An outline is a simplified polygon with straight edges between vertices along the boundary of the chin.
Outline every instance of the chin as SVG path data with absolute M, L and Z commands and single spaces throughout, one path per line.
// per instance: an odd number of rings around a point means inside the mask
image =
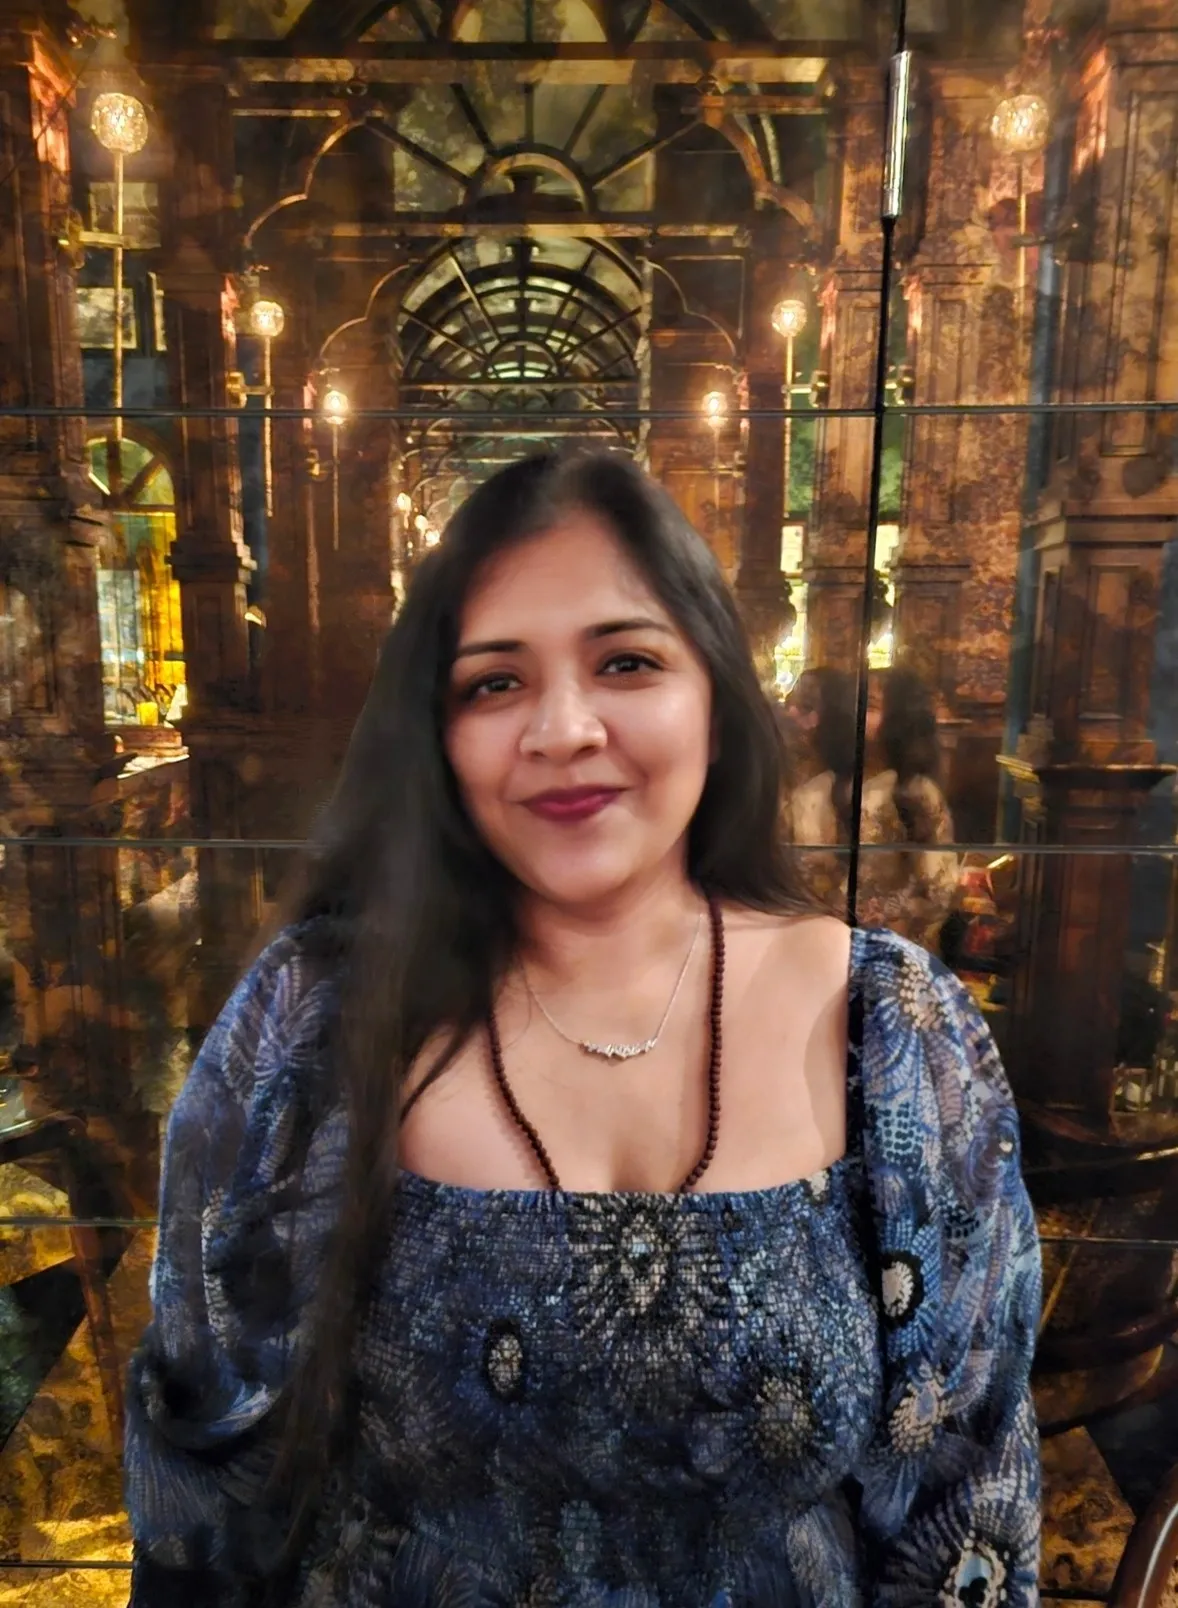
M 608 863 L 570 864 L 567 856 L 556 863 L 523 862 L 516 867 L 516 876 L 534 895 L 553 904 L 571 909 L 587 908 L 607 902 L 618 894 L 642 872 L 643 867 L 629 863 Z

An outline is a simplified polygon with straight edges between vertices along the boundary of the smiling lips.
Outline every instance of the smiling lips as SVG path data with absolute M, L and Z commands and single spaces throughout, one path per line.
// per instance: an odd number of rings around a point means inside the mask
M 548 791 L 525 801 L 525 807 L 543 819 L 557 823 L 576 823 L 597 815 L 619 796 L 621 789 L 597 786 Z

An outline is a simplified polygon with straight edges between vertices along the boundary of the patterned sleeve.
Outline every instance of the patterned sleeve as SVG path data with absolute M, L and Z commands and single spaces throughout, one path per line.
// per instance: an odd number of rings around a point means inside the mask
M 1026 1608 L 1038 1603 L 1040 1492 L 1038 1440 L 1030 1390 L 1030 1369 L 1039 1319 L 1040 1263 L 1036 1225 L 1021 1173 L 1017 1121 L 1008 1085 L 987 1028 L 967 992 L 940 963 L 892 934 L 872 933 L 862 1056 L 866 1122 L 865 1145 L 879 1260 L 885 1387 L 881 1424 L 860 1474 L 862 1527 L 867 1551 L 872 1608 L 951 1608 L 981 1603 Z
M 130 1367 L 124 1476 L 134 1544 L 132 1608 L 246 1608 L 281 1543 L 281 1521 L 267 1516 L 263 1495 L 274 1454 L 273 1408 L 287 1378 L 293 1341 L 322 1247 L 335 1144 L 330 1123 L 316 1124 L 309 1096 L 317 1081 L 310 1075 L 322 1040 L 323 986 L 309 983 L 301 946 L 285 933 L 267 949 L 238 987 L 209 1034 L 173 1109 L 164 1150 L 158 1246 L 152 1272 L 150 1325 Z

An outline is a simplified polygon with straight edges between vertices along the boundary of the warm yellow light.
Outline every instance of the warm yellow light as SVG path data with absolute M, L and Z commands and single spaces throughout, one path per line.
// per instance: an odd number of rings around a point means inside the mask
M 252 304 L 249 311 L 249 325 L 251 333 L 259 339 L 270 340 L 276 339 L 282 334 L 285 324 L 285 314 L 283 308 L 277 301 L 266 299 L 259 299 Z
M 423 532 L 428 528 L 429 524 L 428 518 L 424 514 L 420 513 L 416 517 L 414 523 L 415 527 L 418 532 Z
M 323 416 L 331 426 L 340 426 L 350 414 L 351 403 L 346 393 L 332 387 L 324 394 L 321 405 Z
M 701 406 L 705 418 L 710 426 L 715 427 L 722 425 L 728 414 L 728 399 L 722 391 L 711 391 L 704 396 Z
M 774 330 L 784 339 L 795 339 L 801 335 L 807 326 L 808 312 L 805 303 L 796 299 L 784 299 L 773 309 L 772 322 Z
M 991 123 L 991 133 L 996 145 L 1005 155 L 1026 155 L 1039 150 L 1046 144 L 1050 130 L 1050 110 L 1045 100 L 1037 94 L 1019 94 L 1005 98 L 995 110 Z
M 396 507 L 398 512 L 402 517 L 406 517 L 412 512 L 413 504 L 411 496 L 407 493 L 403 491 L 396 496 Z
M 440 542 L 440 533 L 434 526 L 427 525 L 423 532 L 423 540 L 426 546 L 431 547 L 435 547 Z
M 108 152 L 124 156 L 137 154 L 146 145 L 149 134 L 149 127 L 145 109 L 140 101 L 133 96 L 117 92 L 104 92 L 96 97 L 91 112 L 91 131 Z

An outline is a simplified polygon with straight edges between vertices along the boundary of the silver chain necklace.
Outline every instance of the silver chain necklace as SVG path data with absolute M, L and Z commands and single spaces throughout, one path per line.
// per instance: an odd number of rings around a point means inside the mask
M 561 1038 L 587 1055 L 609 1061 L 625 1061 L 646 1055 L 657 1047 L 680 993 L 703 928 L 704 914 L 701 911 L 691 945 L 685 958 L 666 1009 L 654 1035 L 644 1041 L 629 1044 L 613 1043 L 602 1044 L 576 1038 L 561 1028 L 535 993 L 525 967 L 521 968 L 527 993 L 551 1027 Z

